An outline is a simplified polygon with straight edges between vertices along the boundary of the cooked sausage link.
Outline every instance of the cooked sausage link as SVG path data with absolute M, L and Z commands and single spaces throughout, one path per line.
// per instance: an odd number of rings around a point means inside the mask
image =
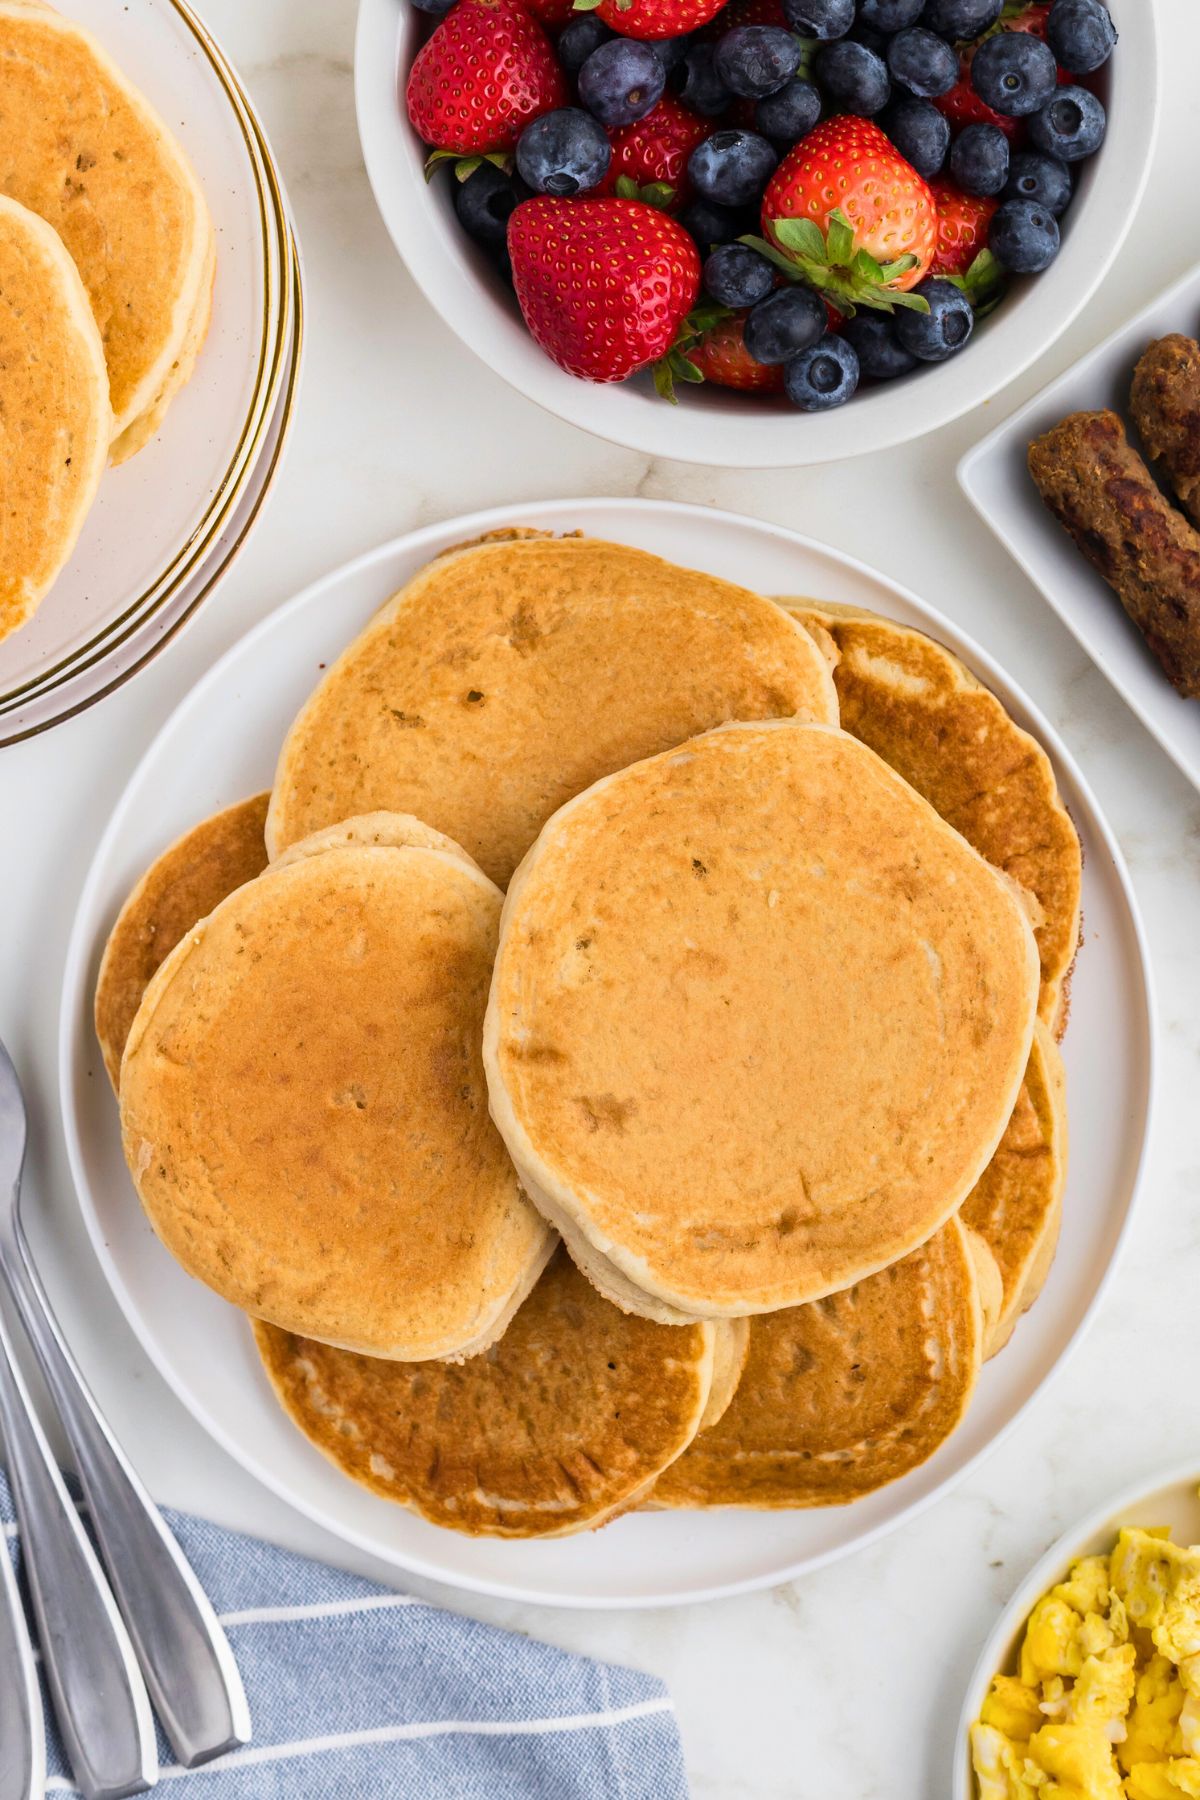
M 1164 497 L 1140 457 L 1129 446 L 1120 417 L 1109 411 L 1073 414 L 1031 444 L 1028 455 L 1029 470 L 1047 506 L 1113 588 L 1177 690 L 1189 697 L 1200 697 L 1200 536 Z
M 1131 410 L 1134 424 L 1149 454 L 1156 459 L 1184 509 L 1200 525 L 1200 344 L 1185 335 L 1173 334 L 1151 344 L 1136 366 L 1131 391 Z

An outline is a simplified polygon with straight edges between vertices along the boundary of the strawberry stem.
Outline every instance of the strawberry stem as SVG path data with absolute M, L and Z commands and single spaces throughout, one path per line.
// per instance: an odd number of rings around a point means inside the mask
M 896 288 L 894 283 L 917 266 L 918 259 L 910 253 L 883 265 L 865 249 L 857 247 L 853 225 L 839 208 L 830 212 L 825 233 L 812 218 L 783 218 L 770 221 L 774 242 L 752 235 L 740 240 L 765 256 L 792 281 L 804 282 L 829 297 L 847 318 L 861 305 L 892 313 L 897 306 L 926 313 L 929 305 L 922 297 Z

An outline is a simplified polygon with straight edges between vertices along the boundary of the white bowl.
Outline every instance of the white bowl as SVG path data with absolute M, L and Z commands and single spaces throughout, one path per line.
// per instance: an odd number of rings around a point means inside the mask
M 941 427 L 991 396 L 1041 355 L 1077 315 L 1106 275 L 1134 217 L 1149 170 L 1159 112 L 1156 28 L 1152 0 L 1109 0 L 1122 38 L 1109 67 L 1109 131 L 1103 148 L 1085 167 L 1056 261 L 1043 276 L 1021 281 L 962 354 L 942 365 L 864 390 L 839 411 L 816 416 L 709 386 L 686 391 L 676 407 L 661 401 L 646 376 L 621 384 L 592 384 L 566 374 L 547 358 L 527 332 L 514 299 L 458 224 L 451 205 L 449 173 L 424 180 L 424 148 L 408 123 L 403 97 L 407 74 L 422 35 L 421 15 L 401 0 L 360 0 L 355 59 L 357 115 L 366 166 L 383 219 L 400 253 L 432 305 L 470 348 L 516 389 L 566 420 L 644 454 L 725 467 L 797 466 L 880 450 Z
M 1113 1495 L 1066 1532 L 1037 1563 L 1009 1601 L 986 1642 L 966 1690 L 955 1741 L 951 1792 L 955 1800 L 979 1800 L 972 1768 L 968 1735 L 997 1672 L 1011 1672 L 1030 1611 L 1043 1594 L 1064 1578 L 1072 1562 L 1083 1556 L 1109 1551 L 1121 1525 L 1167 1526 L 1178 1543 L 1200 1543 L 1200 1470 L 1193 1463 L 1161 1472 L 1159 1476 Z

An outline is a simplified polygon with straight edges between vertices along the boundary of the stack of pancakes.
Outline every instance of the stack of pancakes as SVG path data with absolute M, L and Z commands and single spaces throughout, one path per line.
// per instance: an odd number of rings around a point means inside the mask
M 208 328 L 215 266 L 215 238 L 206 203 L 183 151 L 162 121 L 91 36 L 39 0 L 0 0 L 0 127 L 6 150 L 0 170 L 0 458 L 13 500 L 0 517 L 0 638 L 29 618 L 69 557 L 107 461 L 123 462 L 154 436 L 173 397 L 190 377 Z
M 95 1016 L 134 1181 L 154 1228 L 186 1269 L 251 1316 L 268 1378 L 300 1429 L 355 1480 L 447 1527 L 501 1536 L 555 1536 L 595 1526 L 631 1507 L 810 1506 L 849 1501 L 907 1473 L 932 1454 L 963 1416 L 983 1360 L 1002 1346 L 1047 1277 L 1067 1167 L 1064 1086 L 1058 1047 L 1079 926 L 1080 848 L 1044 752 L 946 650 L 916 631 L 870 615 L 803 601 L 778 602 L 621 545 L 529 532 L 501 534 L 437 558 L 393 598 L 327 673 L 287 734 L 272 790 L 199 824 L 144 875 L 118 917 L 101 966 Z

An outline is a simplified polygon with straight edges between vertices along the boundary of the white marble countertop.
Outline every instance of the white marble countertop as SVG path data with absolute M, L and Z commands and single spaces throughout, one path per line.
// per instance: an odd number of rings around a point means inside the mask
M 788 1587 L 694 1609 L 603 1615 L 546 1611 L 426 1588 L 446 1604 L 585 1652 L 645 1666 L 671 1683 L 695 1794 L 702 1799 L 942 1800 L 961 1689 L 996 1611 L 1033 1560 L 1072 1518 L 1118 1486 L 1187 1456 L 1200 1383 L 1200 802 L 973 515 L 954 485 L 953 466 L 967 445 L 1200 257 L 1200 215 L 1189 197 L 1196 156 L 1195 68 L 1200 64 L 1200 9 L 1193 0 L 1160 0 L 1165 62 L 1164 121 L 1148 196 L 1115 272 L 1065 338 L 1025 378 L 954 428 L 894 451 L 816 471 L 726 473 L 657 462 L 608 446 L 537 410 L 479 364 L 436 319 L 398 261 L 377 214 L 359 159 L 352 96 L 353 0 L 200 0 L 262 109 L 290 190 L 307 260 L 310 346 L 298 422 L 281 482 L 235 574 L 190 631 L 128 688 L 49 735 L 1 752 L 0 1031 L 24 1074 L 33 1114 L 32 1234 L 61 1315 L 112 1420 L 157 1496 L 386 1579 L 386 1574 L 285 1508 L 214 1446 L 150 1369 L 96 1267 L 71 1192 L 58 1119 L 54 1043 L 62 963 L 76 896 L 106 815 L 151 735 L 202 671 L 253 622 L 317 574 L 409 527 L 496 502 L 564 495 L 637 494 L 689 499 L 779 521 L 848 549 L 914 587 L 982 640 L 1047 711 L 1083 764 L 1128 856 L 1153 948 L 1163 1027 L 1158 1128 L 1143 1204 L 1119 1276 L 1083 1348 L 1001 1448 L 959 1490 L 873 1548 Z

